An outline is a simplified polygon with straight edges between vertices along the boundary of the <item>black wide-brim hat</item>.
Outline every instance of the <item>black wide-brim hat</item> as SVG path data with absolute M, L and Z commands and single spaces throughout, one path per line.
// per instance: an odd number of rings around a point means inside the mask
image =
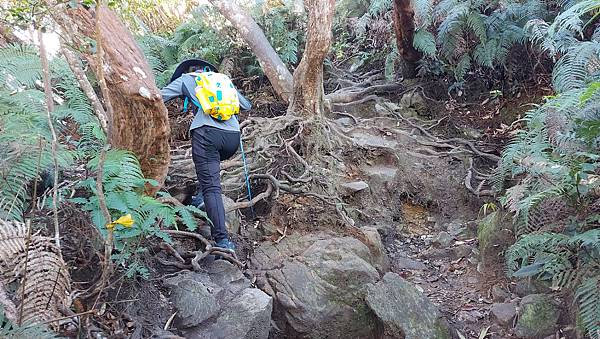
M 182 75 L 189 72 L 189 68 L 193 66 L 199 66 L 202 68 L 207 68 L 213 72 L 218 72 L 217 67 L 206 61 L 201 59 L 189 59 L 180 63 L 175 70 L 170 80 L 171 83 Z

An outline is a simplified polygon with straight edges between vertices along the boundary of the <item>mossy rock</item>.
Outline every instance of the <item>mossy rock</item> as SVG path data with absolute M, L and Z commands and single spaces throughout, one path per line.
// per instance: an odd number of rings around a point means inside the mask
M 515 332 L 519 338 L 541 339 L 554 333 L 560 314 L 559 310 L 551 297 L 544 294 L 533 294 L 525 297 L 521 300 Z
M 405 280 L 395 273 L 386 273 L 382 280 L 368 289 L 366 301 L 380 322 L 383 333 L 379 333 L 385 338 L 420 339 L 425 338 L 450 339 L 451 335 L 447 322 L 442 318 L 436 306 L 411 283 Z
M 506 214 L 499 211 L 495 211 L 479 221 L 477 236 L 479 244 L 479 249 L 481 256 L 481 260 L 484 266 L 488 266 L 493 269 L 496 264 L 504 265 L 500 254 L 505 251 L 509 246 L 513 244 L 515 240 L 511 225 L 507 221 Z

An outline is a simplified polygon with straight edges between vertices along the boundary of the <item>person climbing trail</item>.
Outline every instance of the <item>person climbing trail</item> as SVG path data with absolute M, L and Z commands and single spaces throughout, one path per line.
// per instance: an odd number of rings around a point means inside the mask
M 240 144 L 240 127 L 236 115 L 240 110 L 251 110 L 251 102 L 242 95 L 238 91 L 227 76 L 219 73 L 216 67 L 202 59 L 189 59 L 179 64 L 170 80 L 170 83 L 160 90 L 164 103 L 181 96 L 184 100 L 184 112 L 190 100 L 195 106 L 195 116 L 190 127 L 193 160 L 198 180 L 198 190 L 192 201 L 193 205 L 201 209 L 205 210 L 211 223 L 211 234 L 218 247 L 235 250 L 235 244 L 230 240 L 225 224 L 225 212 L 222 197 L 220 178 L 220 162 L 231 158 L 237 151 Z

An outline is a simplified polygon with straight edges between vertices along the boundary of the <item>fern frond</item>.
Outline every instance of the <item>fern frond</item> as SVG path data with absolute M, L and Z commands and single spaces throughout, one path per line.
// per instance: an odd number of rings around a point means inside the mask
M 457 80 L 459 80 L 463 79 L 471 67 L 471 58 L 468 54 L 464 54 L 460 59 L 457 65 L 456 66 L 454 73 Z
M 590 277 L 583 281 L 576 291 L 575 298 L 577 300 L 579 308 L 579 313 L 582 319 L 583 324 L 591 338 L 597 339 L 600 338 L 600 277 L 597 273 L 595 276 Z
M 1 85 L 8 85 L 15 89 L 21 86 L 30 87 L 34 87 L 37 80 L 41 79 L 41 65 L 37 50 L 33 47 L 28 45 L 11 45 L 0 49 L 0 81 Z
M 437 54 L 437 48 L 435 38 L 433 34 L 424 29 L 419 29 L 414 36 L 413 43 L 414 47 L 425 55 L 432 58 Z

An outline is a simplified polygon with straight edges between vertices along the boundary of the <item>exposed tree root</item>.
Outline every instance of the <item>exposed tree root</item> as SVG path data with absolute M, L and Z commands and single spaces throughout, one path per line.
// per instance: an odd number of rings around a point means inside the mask
M 242 262 L 238 260 L 234 251 L 227 249 L 214 246 L 205 238 L 201 235 L 197 233 L 188 232 L 175 230 L 162 230 L 170 235 L 179 236 L 191 237 L 196 239 L 203 243 L 204 247 L 203 251 L 195 251 L 195 257 L 191 260 L 191 264 L 195 271 L 200 271 L 202 270 L 199 264 L 199 261 L 205 258 L 209 255 L 219 255 L 224 259 L 240 267 L 244 266 Z M 167 264 L 172 265 L 177 267 L 181 266 L 180 263 L 166 262 Z

